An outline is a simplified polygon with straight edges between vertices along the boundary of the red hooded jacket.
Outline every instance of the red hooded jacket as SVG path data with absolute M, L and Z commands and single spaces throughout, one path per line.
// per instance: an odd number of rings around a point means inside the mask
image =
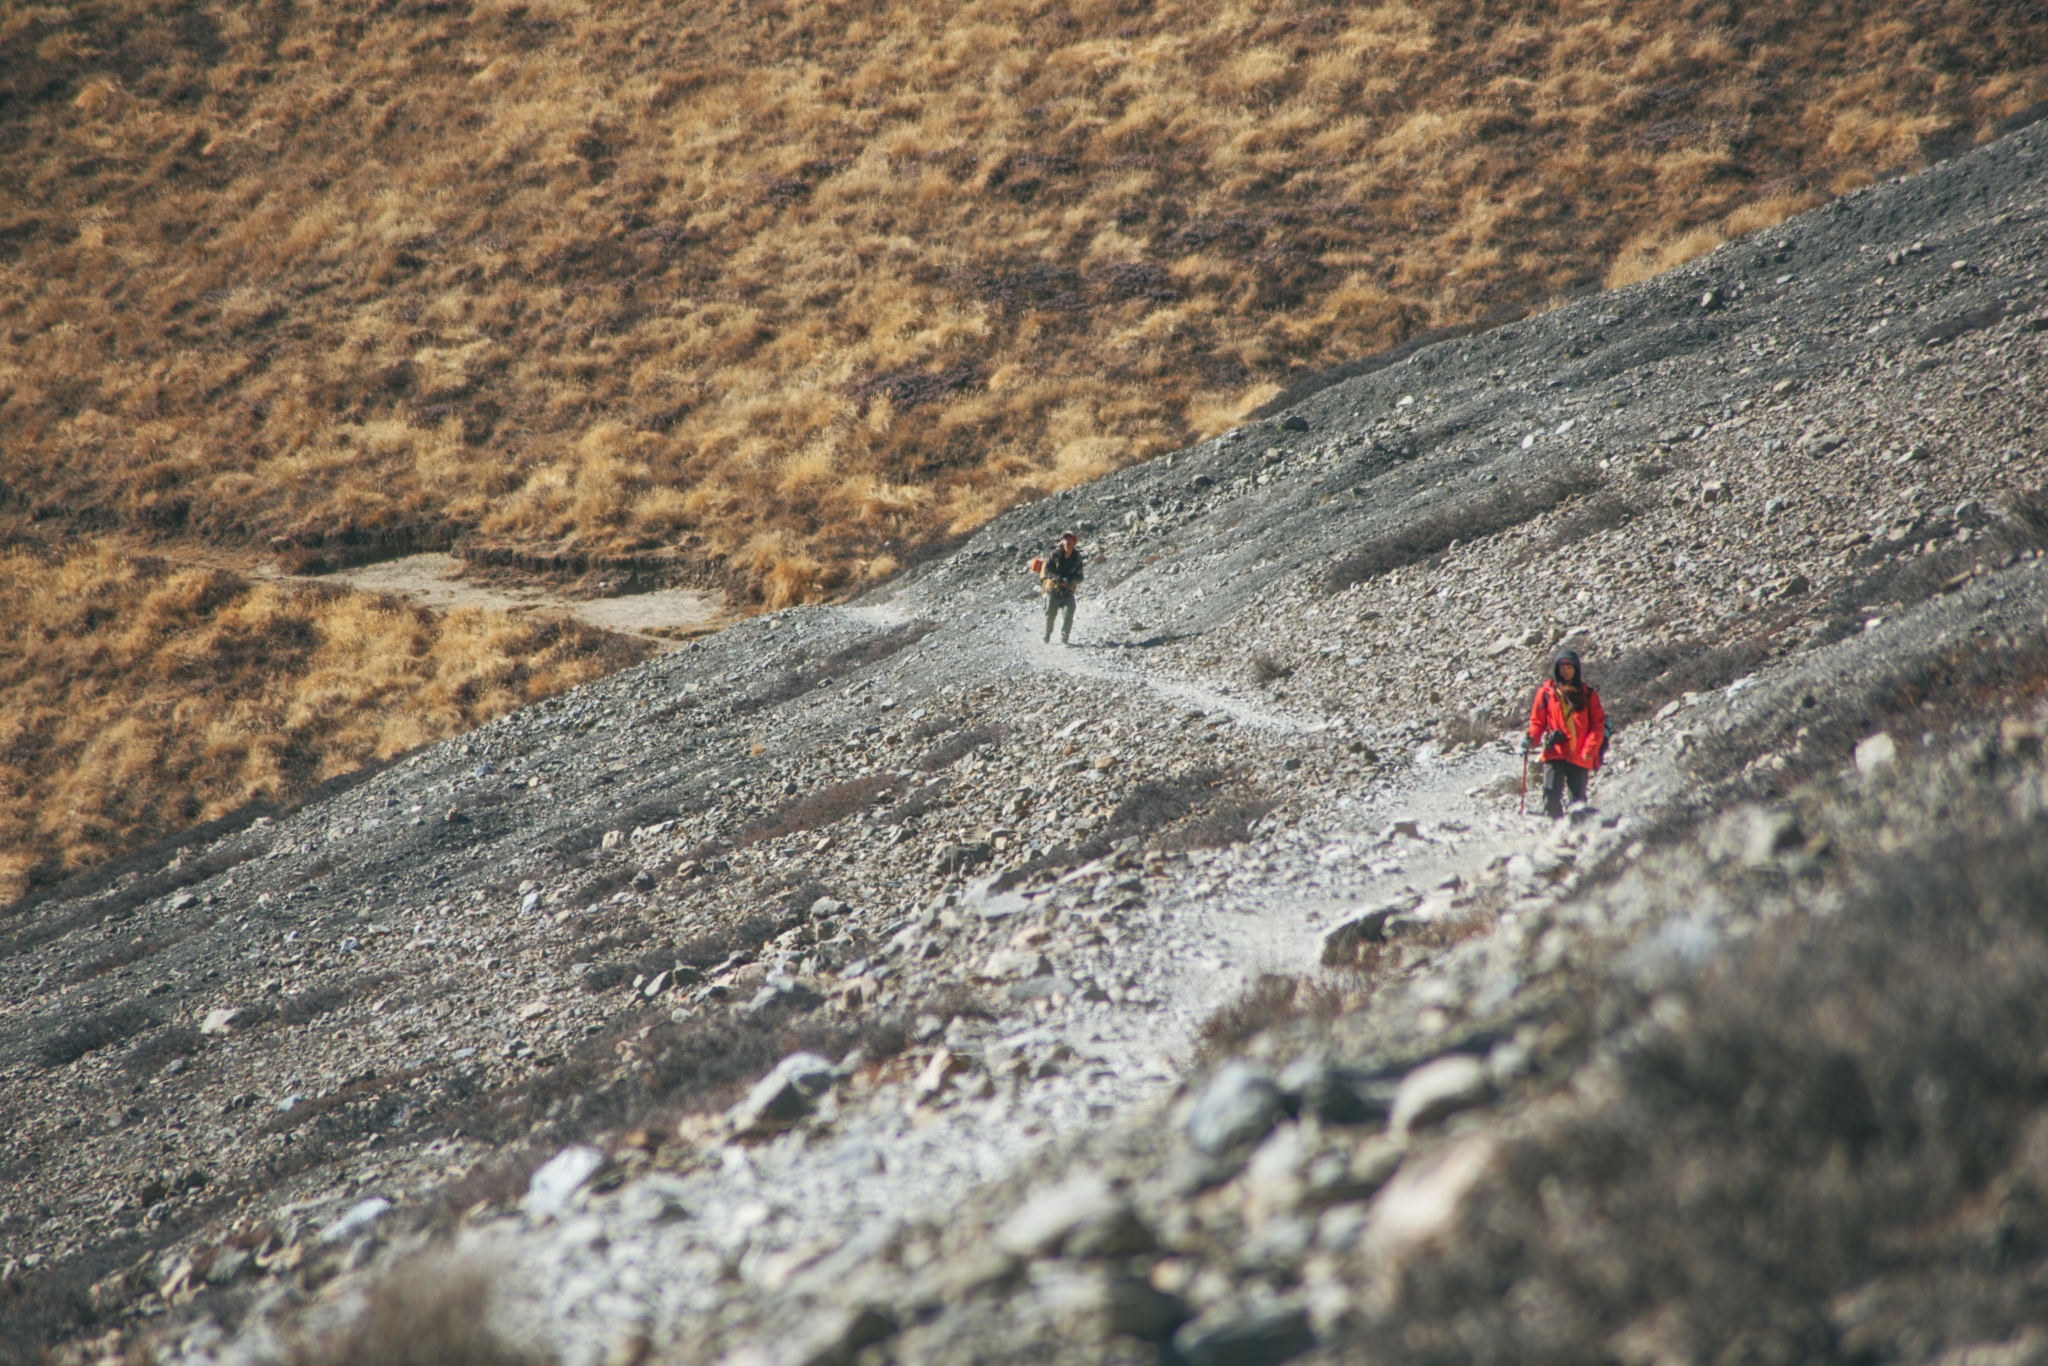
M 1541 757 L 1543 761 L 1561 760 L 1589 770 L 1599 769 L 1604 755 L 1608 733 L 1604 709 L 1597 692 L 1589 683 L 1584 685 L 1587 698 L 1585 709 L 1577 712 L 1568 711 L 1558 691 L 1557 666 L 1572 661 L 1583 684 L 1583 669 L 1575 652 L 1567 651 L 1553 667 L 1553 677 L 1538 688 L 1532 706 L 1527 733 L 1532 744 L 1542 744 L 1545 736 L 1554 731 L 1564 731 L 1566 738 L 1561 744 L 1543 746 Z

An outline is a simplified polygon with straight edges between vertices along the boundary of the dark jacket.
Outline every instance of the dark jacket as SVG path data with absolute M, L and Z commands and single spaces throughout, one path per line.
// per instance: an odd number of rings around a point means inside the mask
M 1045 560 L 1044 577 L 1055 586 L 1070 586 L 1080 582 L 1084 579 L 1083 558 L 1077 546 L 1071 553 L 1057 546 Z

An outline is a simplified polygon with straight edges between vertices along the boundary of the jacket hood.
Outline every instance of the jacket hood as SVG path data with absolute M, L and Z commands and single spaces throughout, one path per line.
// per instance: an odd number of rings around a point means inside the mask
M 1564 650 L 1553 663 L 1552 680 L 1559 683 L 1565 682 L 1561 676 L 1561 666 L 1568 662 L 1575 666 L 1575 682 L 1585 684 L 1585 671 L 1580 655 L 1576 650 Z

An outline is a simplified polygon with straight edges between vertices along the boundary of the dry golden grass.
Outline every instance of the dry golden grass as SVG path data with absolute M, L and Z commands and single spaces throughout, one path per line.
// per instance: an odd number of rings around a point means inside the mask
M 1995 121 L 2048 96 L 2048 12 L 2024 5 L 1568 0 L 1561 4 L 1126 0 L 791 0 L 659 7 L 644 0 L 405 0 L 392 6 L 88 0 L 0 10 L 0 511 L 80 539 L 70 559 L 8 561 L 0 702 L 0 887 L 93 859 L 260 792 L 278 793 L 592 675 L 613 663 L 595 640 L 350 598 L 311 598 L 204 573 L 159 571 L 90 547 L 94 537 L 313 565 L 476 539 L 508 561 L 581 568 L 601 558 L 720 580 L 744 599 L 775 605 L 839 593 L 893 573 L 919 543 L 972 529 L 1006 507 L 1231 424 L 1301 375 L 1414 333 L 1643 276 L 1877 175 L 1985 137 Z
M 472 534 L 547 558 L 636 557 L 716 576 L 770 604 L 834 593 L 886 572 L 907 547 L 1233 421 L 1295 376 L 1433 327 L 1652 272 L 1881 172 L 1985 135 L 1994 120 L 2047 95 L 2048 13 L 2025 5 L 1568 0 L 1563 5 L 1003 0 L 593 6 L 561 0 L 169 8 L 136 0 L 87 0 L 65 8 L 16 7 L 0 26 L 0 412 L 6 489 L 31 507 L 74 523 L 351 558 Z
M 0 899 L 263 796 L 284 800 L 328 777 L 473 726 L 557 690 L 603 675 L 645 653 L 639 644 L 572 624 L 524 623 L 473 610 L 436 615 L 385 597 L 251 582 L 214 569 L 175 569 L 161 561 L 89 549 L 56 559 L 16 552 L 0 558 Z

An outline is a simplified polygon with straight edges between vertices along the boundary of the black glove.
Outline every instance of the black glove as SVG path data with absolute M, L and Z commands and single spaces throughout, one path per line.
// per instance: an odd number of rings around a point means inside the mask
M 1521 755 L 1526 756 L 1530 753 L 1532 746 L 1532 742 L 1529 737 L 1524 736 L 1522 740 L 1521 749 Z

